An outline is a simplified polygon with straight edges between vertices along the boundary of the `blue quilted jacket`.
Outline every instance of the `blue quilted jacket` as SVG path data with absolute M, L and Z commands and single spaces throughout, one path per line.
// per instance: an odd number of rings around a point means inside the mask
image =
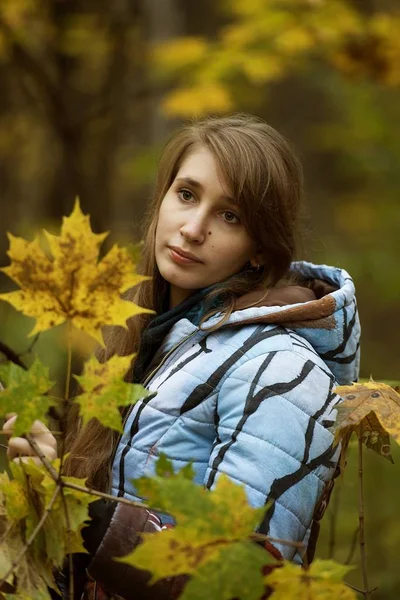
M 273 499 L 259 530 L 274 537 L 299 541 L 307 541 L 314 508 L 326 483 L 332 478 L 338 460 L 338 449 L 333 446 L 333 435 L 328 429 L 334 422 L 336 405 L 340 399 L 333 391 L 334 385 L 348 383 L 357 379 L 359 367 L 359 342 L 360 328 L 353 281 L 343 269 L 302 262 L 292 264 L 292 269 L 312 284 L 311 299 L 305 301 L 268 299 L 248 308 L 257 301 L 257 292 L 240 298 L 234 311 L 223 327 L 212 334 L 205 331 L 221 319 L 221 313 L 209 319 L 201 328 L 188 318 L 182 318 L 172 327 L 157 353 L 155 366 L 143 384 L 154 393 L 134 405 L 125 419 L 124 431 L 115 453 L 112 477 L 112 494 L 139 501 L 132 479 L 153 474 L 158 454 L 165 453 L 177 469 L 192 460 L 196 474 L 195 481 L 211 489 L 222 472 L 234 481 L 244 485 L 251 504 L 258 508 Z M 293 559 L 293 548 L 278 546 L 285 558 Z

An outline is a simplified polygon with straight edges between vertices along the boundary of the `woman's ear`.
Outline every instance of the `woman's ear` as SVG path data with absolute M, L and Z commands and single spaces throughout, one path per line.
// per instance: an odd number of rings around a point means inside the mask
M 251 257 L 250 262 L 252 266 L 256 268 L 259 266 L 264 266 L 265 262 L 264 256 L 262 252 L 260 251 L 259 251 Z

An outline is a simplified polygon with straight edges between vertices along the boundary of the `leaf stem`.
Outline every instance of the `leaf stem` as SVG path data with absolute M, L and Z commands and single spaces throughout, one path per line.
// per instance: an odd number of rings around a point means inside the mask
M 61 485 L 61 495 L 67 527 L 68 550 L 69 572 L 69 600 L 74 600 L 74 584 L 73 561 L 73 555 L 70 550 L 71 544 L 70 546 L 71 538 L 71 527 L 68 508 L 65 496 L 63 490 L 64 485 Z
M 59 475 L 61 476 L 63 470 L 64 462 L 64 455 L 66 435 L 66 424 L 67 420 L 68 404 L 70 389 L 70 385 L 72 366 L 72 321 L 68 319 L 67 326 L 67 364 L 65 388 L 64 399 L 62 405 L 62 413 L 61 417 L 62 429 L 62 435 L 60 447 L 60 462 Z
M 51 511 L 55 501 L 61 489 L 61 485 L 57 485 L 55 489 L 52 497 L 49 502 L 48 506 L 43 513 L 39 521 L 29 537 L 26 541 L 25 544 L 14 560 L 12 564 L 8 570 L 2 578 L 0 582 L 0 590 L 7 579 L 18 565 L 34 540 L 37 535 L 42 528 L 47 518 Z
M 360 424 L 358 432 L 358 473 L 359 477 L 358 480 L 359 484 L 358 488 L 359 518 L 359 540 L 361 564 L 362 576 L 364 591 L 363 593 L 366 600 L 370 599 L 370 593 L 368 583 L 366 559 L 365 533 L 364 526 L 364 505 L 363 482 L 363 453 L 362 430 Z
M 72 322 L 70 319 L 67 324 L 68 329 L 67 330 L 67 368 L 65 388 L 64 400 L 68 402 L 70 390 L 71 369 L 72 365 Z

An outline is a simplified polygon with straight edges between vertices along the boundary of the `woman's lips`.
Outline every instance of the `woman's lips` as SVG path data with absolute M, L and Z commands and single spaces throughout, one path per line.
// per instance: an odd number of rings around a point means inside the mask
M 183 256 L 176 251 L 171 248 L 169 248 L 170 255 L 172 260 L 178 264 L 200 264 L 199 261 L 194 260 Z

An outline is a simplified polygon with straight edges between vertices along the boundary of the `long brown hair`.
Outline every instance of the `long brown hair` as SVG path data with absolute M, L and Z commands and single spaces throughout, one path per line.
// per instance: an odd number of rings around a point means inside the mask
M 287 276 L 290 264 L 294 258 L 299 237 L 299 220 L 303 185 L 301 166 L 291 146 L 285 138 L 260 118 L 244 114 L 223 117 L 209 117 L 203 120 L 190 122 L 177 131 L 168 142 L 160 159 L 154 194 L 147 211 L 144 224 L 144 242 L 141 261 L 137 269 L 139 273 L 151 276 L 150 280 L 128 291 L 126 297 L 141 306 L 161 312 L 168 292 L 168 284 L 161 276 L 155 260 L 155 236 L 161 202 L 172 184 L 183 161 L 195 148 L 206 147 L 213 155 L 233 198 L 240 207 L 244 223 L 250 235 L 256 242 L 264 256 L 264 267 L 257 271 L 247 268 L 214 287 L 205 300 L 220 295 L 224 298 L 223 316 L 214 329 L 222 326 L 231 315 L 236 298 L 257 288 L 267 291 Z M 71 455 L 66 464 L 68 473 L 78 477 L 87 477 L 90 485 L 104 491 L 109 486 L 110 462 L 117 437 L 115 433 L 105 428 L 95 419 L 77 434 L 76 427 L 78 423 L 76 413 L 70 420 L 67 442 Z M 128 331 L 118 327 L 105 329 L 106 351 L 97 353 L 103 361 L 114 354 L 126 355 L 139 350 L 142 330 L 148 325 L 151 315 L 144 313 L 128 321 Z M 203 317 L 201 325 L 218 310 L 214 310 Z

